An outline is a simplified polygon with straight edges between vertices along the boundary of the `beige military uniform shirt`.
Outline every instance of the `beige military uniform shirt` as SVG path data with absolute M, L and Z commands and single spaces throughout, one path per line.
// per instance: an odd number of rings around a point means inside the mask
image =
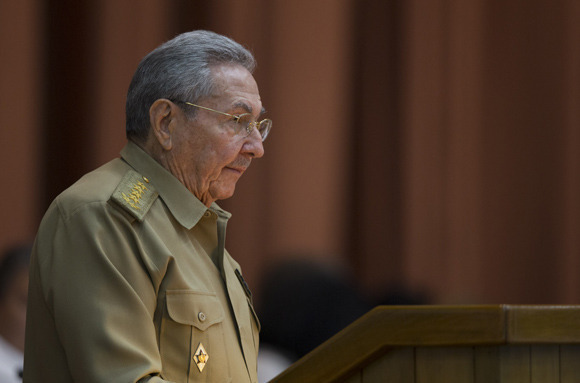
M 122 151 L 122 159 L 116 159 L 85 176 L 54 200 L 41 223 L 32 255 L 24 369 L 24 382 L 92 383 L 137 382 L 257 382 L 256 364 L 259 324 L 251 304 L 251 295 L 241 275 L 240 267 L 224 249 L 225 225 L 230 215 L 215 204 L 208 209 L 175 178 L 131 141 Z

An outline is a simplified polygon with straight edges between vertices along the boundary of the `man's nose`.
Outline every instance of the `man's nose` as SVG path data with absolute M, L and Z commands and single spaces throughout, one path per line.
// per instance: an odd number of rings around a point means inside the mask
M 254 128 L 251 133 L 251 134 L 247 136 L 246 141 L 242 149 L 243 152 L 249 155 L 253 158 L 261 158 L 264 154 L 264 150 L 262 138 L 258 130 Z

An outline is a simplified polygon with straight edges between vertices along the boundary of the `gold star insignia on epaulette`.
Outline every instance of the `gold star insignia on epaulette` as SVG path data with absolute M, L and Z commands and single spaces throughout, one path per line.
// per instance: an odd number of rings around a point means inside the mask
M 133 170 L 129 170 L 120 182 L 112 196 L 112 199 L 118 203 L 136 218 L 141 221 L 159 194 L 154 189 L 149 183 L 149 180 Z

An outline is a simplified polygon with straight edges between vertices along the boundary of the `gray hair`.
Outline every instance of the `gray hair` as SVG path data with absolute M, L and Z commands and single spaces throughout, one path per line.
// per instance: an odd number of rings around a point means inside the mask
M 194 103 L 213 94 L 215 88 L 210 67 L 221 64 L 236 64 L 244 67 L 252 74 L 256 64 L 254 57 L 248 50 L 238 43 L 227 37 L 213 32 L 200 30 L 181 34 L 152 51 L 140 62 L 129 87 L 126 104 L 126 132 L 127 138 L 143 141 L 147 138 L 150 126 L 149 109 L 156 100 L 163 98 L 178 101 L 188 101 Z M 196 108 L 189 108 L 189 117 L 193 117 Z

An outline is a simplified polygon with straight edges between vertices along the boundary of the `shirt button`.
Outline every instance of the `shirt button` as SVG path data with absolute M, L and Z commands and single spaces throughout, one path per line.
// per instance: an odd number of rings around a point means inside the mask
M 208 218 L 212 215 L 211 214 L 209 211 L 206 211 L 204 214 L 205 217 Z
M 206 314 L 202 312 L 199 312 L 198 317 L 198 319 L 202 322 L 204 322 L 206 319 Z

